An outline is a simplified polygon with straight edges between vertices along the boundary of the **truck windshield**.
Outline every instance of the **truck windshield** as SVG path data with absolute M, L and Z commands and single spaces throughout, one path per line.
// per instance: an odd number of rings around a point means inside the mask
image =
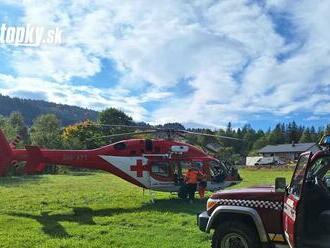
M 309 159 L 309 155 L 311 154 L 304 154 L 306 155 L 302 155 L 299 160 L 290 185 L 289 193 L 293 195 L 298 198 L 300 197 L 301 192 L 303 184 L 304 178 L 306 171 L 307 166 Z

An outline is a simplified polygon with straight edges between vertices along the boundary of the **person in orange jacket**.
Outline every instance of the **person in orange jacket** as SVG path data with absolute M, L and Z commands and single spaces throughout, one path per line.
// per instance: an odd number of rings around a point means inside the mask
M 205 195 L 205 193 L 207 185 L 207 174 L 204 169 L 205 168 L 201 168 L 198 173 L 199 173 L 198 176 L 198 182 L 199 180 L 198 188 L 198 192 L 201 199 L 204 199 Z
M 187 188 L 188 193 L 188 197 L 190 201 L 191 204 L 195 198 L 195 193 L 197 189 L 198 177 L 198 171 L 191 166 L 190 167 L 189 165 L 188 170 L 185 175 L 185 181 Z

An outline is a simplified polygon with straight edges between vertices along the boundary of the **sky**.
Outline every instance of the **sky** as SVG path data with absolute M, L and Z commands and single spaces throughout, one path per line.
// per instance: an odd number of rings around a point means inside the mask
M 229 121 L 236 127 L 249 123 L 255 128 L 268 128 L 279 122 L 295 121 L 300 124 L 321 126 L 329 123 L 330 101 L 330 1 L 298 0 L 294 1 L 274 0 L 164 0 L 160 1 L 148 0 L 76 0 L 68 1 L 54 0 L 44 1 L 0 0 L 0 24 L 16 26 L 32 25 L 60 29 L 62 33 L 62 44 L 43 44 L 38 47 L 26 47 L 0 44 L 0 94 L 32 99 L 39 99 L 100 110 L 113 106 L 124 111 L 135 120 L 158 124 L 169 122 L 178 122 L 195 127 L 224 127 Z

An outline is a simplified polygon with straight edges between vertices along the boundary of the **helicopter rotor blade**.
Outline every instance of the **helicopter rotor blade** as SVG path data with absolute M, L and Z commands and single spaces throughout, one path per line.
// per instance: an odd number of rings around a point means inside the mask
M 103 124 L 93 123 L 87 125 L 114 128 L 125 128 L 140 129 L 145 130 L 147 131 L 136 132 L 132 132 L 117 134 L 115 134 L 107 136 L 102 136 L 99 138 L 108 137 L 118 137 L 127 135 L 142 134 L 153 133 L 162 132 L 172 134 L 187 134 L 203 136 L 212 137 L 223 139 L 234 140 L 238 141 L 242 141 L 245 139 L 236 138 L 227 136 L 212 134 L 203 133 L 190 131 L 186 130 L 167 128 L 157 127 L 150 125 L 132 125 L 112 124 Z
M 205 136 L 219 138 L 224 139 L 235 140 L 239 140 L 239 141 L 243 140 L 243 139 L 231 137 L 228 136 L 216 135 L 211 134 L 203 133 L 194 132 L 185 130 L 179 130 L 178 132 L 189 134 L 196 135 Z
M 117 128 L 125 128 L 142 129 L 153 129 L 155 128 L 146 125 L 146 126 L 133 125 L 129 125 L 113 124 L 106 124 L 90 123 L 92 124 L 88 124 L 86 125 L 93 126 L 108 127 L 112 128 L 110 127 Z
M 158 132 L 154 130 L 150 130 L 150 131 L 133 132 L 131 132 L 116 134 L 102 136 L 100 136 L 93 138 L 87 140 L 89 140 L 101 138 L 112 138 L 125 136 L 129 136 L 143 134 L 150 134 Z

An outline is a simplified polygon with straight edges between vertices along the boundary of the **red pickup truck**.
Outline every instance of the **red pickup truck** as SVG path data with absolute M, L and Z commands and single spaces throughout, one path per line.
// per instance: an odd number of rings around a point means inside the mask
M 310 248 L 330 248 L 330 136 L 326 136 L 323 140 L 324 150 L 313 153 L 307 152 L 301 155 L 294 172 L 290 184 L 286 187 L 285 178 L 276 178 L 274 187 L 257 187 L 235 190 L 226 190 L 215 193 L 208 199 L 206 211 L 198 215 L 197 222 L 201 231 L 208 232 L 213 228 L 212 248 L 250 248 L 273 247 Z

